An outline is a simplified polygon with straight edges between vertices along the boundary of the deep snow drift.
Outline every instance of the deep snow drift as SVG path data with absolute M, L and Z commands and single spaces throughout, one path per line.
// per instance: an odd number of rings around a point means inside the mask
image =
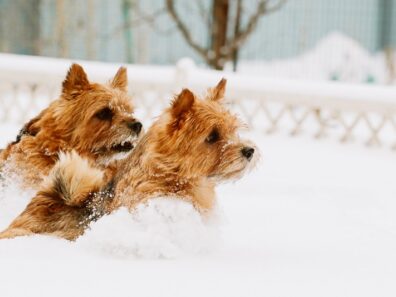
M 104 256 L 117 257 L 123 259 L 129 258 L 166 259 L 178 258 L 187 255 L 194 255 L 212 251 L 215 247 L 220 235 L 216 222 L 216 216 L 209 218 L 204 218 L 194 209 L 190 203 L 170 198 L 156 198 L 143 205 L 140 205 L 134 213 L 129 213 L 127 209 L 123 208 L 108 216 L 92 224 L 89 231 L 77 241 L 77 246 L 82 246 L 100 253 Z
M 270 136 L 257 132 L 250 135 L 261 148 L 262 160 L 257 169 L 235 184 L 221 185 L 218 189 L 218 215 L 215 220 L 203 221 L 187 203 L 159 200 L 141 208 L 137 214 L 132 215 L 123 210 L 96 223 L 85 237 L 74 243 L 43 236 L 0 241 L 0 296 L 141 296 L 380 296 L 396 296 L 396 186 L 394 180 L 396 173 L 396 153 L 385 149 L 369 149 L 355 144 L 341 145 L 331 140 L 316 141 L 302 137 Z M 25 193 L 10 185 L 0 193 L 0 227 L 5 227 L 14 215 L 20 211 L 31 193 Z M 0 129 L 2 146 L 16 134 L 16 127 L 2 125 Z

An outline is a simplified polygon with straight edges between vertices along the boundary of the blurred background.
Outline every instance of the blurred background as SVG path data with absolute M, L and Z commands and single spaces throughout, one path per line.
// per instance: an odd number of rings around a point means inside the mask
M 183 57 L 191 57 L 199 66 L 235 70 L 247 73 L 256 73 L 273 77 L 285 77 L 321 80 L 337 80 L 362 83 L 390 84 L 395 82 L 396 12 L 396 0 L 270 0 L 266 1 L 250 0 L 199 0 L 195 1 L 179 0 L 89 0 L 85 1 L 69 0 L 0 0 L 0 52 L 9 53 L 124 63 L 151 64 L 174 64 Z
M 172 95 L 182 87 L 188 87 L 201 92 L 224 76 L 229 79 L 228 99 L 230 104 L 255 131 L 281 131 L 294 135 L 304 131 L 318 138 L 332 135 L 345 142 L 358 138 L 371 146 L 387 145 L 396 148 L 396 42 L 396 0 L 195 0 L 85 0 L 0 0 L 0 122 L 20 124 L 34 116 L 52 100 L 58 97 L 60 84 L 70 64 L 76 60 L 84 66 L 92 80 L 103 82 L 109 79 L 120 65 L 128 65 L 130 91 L 141 112 L 137 114 L 147 123 L 167 105 Z

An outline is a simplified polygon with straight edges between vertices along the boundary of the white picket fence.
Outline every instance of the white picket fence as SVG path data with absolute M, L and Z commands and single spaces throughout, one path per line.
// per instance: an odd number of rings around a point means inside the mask
M 130 91 L 137 107 L 137 115 L 147 123 L 165 107 L 174 94 L 184 86 L 198 92 L 204 92 L 208 87 L 213 86 L 222 76 L 228 79 L 227 96 L 227 104 L 235 111 L 254 129 L 269 133 L 277 131 L 285 131 L 292 135 L 309 132 L 316 139 L 324 137 L 336 137 L 343 142 L 353 140 L 362 141 L 371 146 L 378 145 L 396 147 L 396 87 L 385 86 L 354 85 L 332 82 L 320 82 L 271 79 L 262 77 L 200 69 L 187 59 L 183 59 L 175 67 L 127 65 Z M 72 61 L 68 60 L 0 54 L 0 123 L 9 122 L 21 124 L 35 115 L 59 94 L 61 83 Z M 83 65 L 92 81 L 105 82 L 113 76 L 120 65 L 83 61 L 74 61 Z

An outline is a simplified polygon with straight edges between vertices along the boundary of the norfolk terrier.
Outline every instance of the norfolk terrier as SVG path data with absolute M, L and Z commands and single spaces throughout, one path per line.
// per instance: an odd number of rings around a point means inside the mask
M 139 141 L 131 154 L 119 162 L 116 172 L 110 181 L 103 178 L 103 172 L 90 166 L 88 162 L 75 153 L 62 155 L 59 162 L 55 165 L 47 182 L 43 188 L 32 200 L 22 214 L 13 221 L 7 230 L 0 234 L 0 238 L 11 238 L 16 236 L 34 234 L 48 234 L 73 240 L 82 234 L 90 222 L 121 207 L 126 207 L 131 211 L 139 204 L 157 197 L 171 197 L 191 202 L 197 210 L 203 214 L 211 211 L 215 204 L 215 186 L 220 182 L 239 178 L 254 165 L 257 158 L 256 147 L 250 142 L 241 140 L 238 135 L 238 130 L 241 126 L 240 121 L 222 105 L 226 82 L 223 78 L 216 87 L 209 90 L 205 98 L 201 99 L 186 88 L 176 96 L 171 105 L 156 121 Z
M 127 73 L 126 68 L 121 67 L 111 81 L 106 85 L 89 82 L 86 74 L 81 66 L 74 63 L 69 70 L 63 83 L 61 95 L 37 116 L 26 124 L 18 135 L 17 139 L 0 152 L 0 174 L 13 173 L 22 177 L 22 184 L 26 187 L 37 188 L 43 179 L 57 161 L 60 152 L 69 152 L 74 150 L 86 158 L 98 164 L 104 164 L 119 154 L 128 152 L 133 148 L 143 125 L 133 117 L 134 108 L 127 93 Z

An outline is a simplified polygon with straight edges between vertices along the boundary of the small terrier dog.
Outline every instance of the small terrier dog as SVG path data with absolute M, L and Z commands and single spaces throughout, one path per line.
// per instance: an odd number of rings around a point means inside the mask
M 58 159 L 59 153 L 75 150 L 82 156 L 98 164 L 105 164 L 119 153 L 129 152 L 133 147 L 142 129 L 142 124 L 133 117 L 133 107 L 127 93 L 127 73 L 126 68 L 121 67 L 108 85 L 93 83 L 89 82 L 86 74 L 81 66 L 73 63 L 62 85 L 61 97 L 53 102 L 36 117 L 27 123 L 20 132 L 15 142 L 9 144 L 4 150 L 0 151 L 0 173 L 10 172 L 22 176 L 22 184 L 26 187 L 37 188 L 42 180 L 49 172 Z
M 103 172 L 90 166 L 88 162 L 75 153 L 62 155 L 59 162 L 55 165 L 45 186 L 32 200 L 23 213 L 12 222 L 8 229 L 0 233 L 0 238 L 11 238 L 17 236 L 33 234 L 49 234 L 73 240 L 82 234 L 90 222 L 123 206 L 132 210 L 139 204 L 156 197 L 170 197 L 182 199 L 191 202 L 197 210 L 204 214 L 213 209 L 215 202 L 215 187 L 219 182 L 240 178 L 257 160 L 256 148 L 252 143 L 240 140 L 237 132 L 241 125 L 238 119 L 227 111 L 221 102 L 224 96 L 226 82 L 223 78 L 215 88 L 210 89 L 205 99 L 201 99 L 186 88 L 175 98 L 171 105 L 157 120 L 140 140 L 131 154 L 119 162 L 115 175 L 109 180 L 103 179 Z

